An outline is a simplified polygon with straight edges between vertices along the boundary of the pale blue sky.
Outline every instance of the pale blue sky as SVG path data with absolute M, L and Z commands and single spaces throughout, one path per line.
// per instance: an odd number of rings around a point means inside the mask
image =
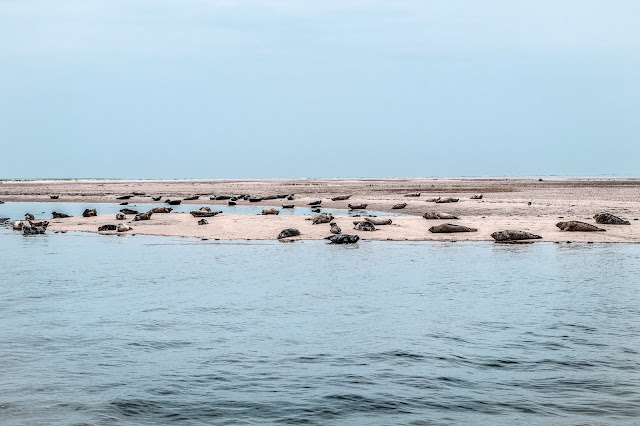
M 640 1 L 393 0 L 251 1 L 234 0 L 0 0 L 0 178 L 63 177 L 202 178 L 424 176 L 640 174 Z

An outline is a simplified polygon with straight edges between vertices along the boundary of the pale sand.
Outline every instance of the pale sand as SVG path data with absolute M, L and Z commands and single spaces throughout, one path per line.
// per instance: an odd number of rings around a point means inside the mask
M 455 240 L 491 241 L 491 232 L 506 229 L 526 230 L 541 235 L 544 241 L 607 242 L 640 242 L 640 221 L 632 220 L 640 217 L 640 179 L 590 179 L 546 178 L 541 182 L 536 179 L 449 179 L 434 179 L 255 180 L 119 181 L 96 180 L 58 181 L 3 181 L 0 185 L 0 201 L 51 201 L 48 194 L 60 194 L 58 202 L 73 201 L 89 203 L 116 202 L 115 197 L 137 191 L 166 198 L 180 198 L 193 194 L 201 194 L 201 200 L 184 202 L 194 204 L 194 209 L 200 206 L 227 203 L 226 201 L 213 202 L 208 199 L 210 195 L 235 195 L 243 193 L 259 196 L 296 193 L 295 201 L 271 200 L 252 205 L 279 207 L 282 203 L 292 203 L 305 208 L 310 201 L 321 199 L 324 208 L 346 208 L 348 203 L 367 203 L 370 210 L 389 211 L 393 204 L 408 203 L 407 209 L 398 211 L 412 216 L 392 217 L 393 225 L 379 226 L 376 232 L 354 231 L 351 217 L 337 217 L 336 221 L 345 233 L 359 234 L 365 240 Z M 321 239 L 329 235 L 329 224 L 313 225 L 302 216 L 271 216 L 222 214 L 208 219 L 209 225 L 199 226 L 196 219 L 188 214 L 154 214 L 151 221 L 131 222 L 136 234 L 181 236 L 214 239 L 274 239 L 281 230 L 288 227 L 299 228 L 302 239 Z M 560 220 L 578 220 L 594 224 L 593 215 L 605 210 L 631 221 L 631 226 L 598 225 L 607 232 L 562 232 L 554 225 Z M 119 223 L 111 215 L 94 218 L 75 218 L 51 220 L 50 231 L 84 231 L 97 232 L 98 225 Z M 448 222 L 479 228 L 475 233 L 433 234 L 428 231 L 429 226 Z M 426 220 L 419 216 L 428 211 L 438 211 L 458 215 L 460 220 Z M 436 204 L 424 200 L 436 196 L 461 198 L 458 203 Z M 350 200 L 333 202 L 328 198 L 342 194 L 354 194 Z M 151 202 L 150 197 L 134 197 L 130 202 Z M 422 192 L 419 198 L 403 197 L 409 192 Z M 470 200 L 475 193 L 484 193 L 484 200 Z M 533 205 L 527 206 L 527 199 L 532 199 Z

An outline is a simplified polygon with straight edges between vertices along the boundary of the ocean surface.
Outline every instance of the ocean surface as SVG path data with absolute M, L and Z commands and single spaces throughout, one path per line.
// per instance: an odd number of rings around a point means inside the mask
M 215 242 L 181 238 L 73 233 L 24 237 L 8 228 L 0 228 L 0 425 L 98 424 L 341 424 L 357 425 L 540 424 L 638 424 L 640 417 L 640 244 L 534 244 L 362 242 L 353 246 L 334 246 L 323 242 Z

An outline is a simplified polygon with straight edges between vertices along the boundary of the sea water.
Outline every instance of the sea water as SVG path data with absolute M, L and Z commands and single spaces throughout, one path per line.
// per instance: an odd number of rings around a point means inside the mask
M 280 423 L 329 424 L 637 424 L 640 413 L 640 244 L 534 244 L 362 242 L 352 246 L 334 246 L 322 241 L 286 243 L 272 242 L 215 242 L 173 237 L 107 236 L 81 233 L 53 234 L 26 237 L 5 227 L 0 233 L 0 424 L 263 424 Z

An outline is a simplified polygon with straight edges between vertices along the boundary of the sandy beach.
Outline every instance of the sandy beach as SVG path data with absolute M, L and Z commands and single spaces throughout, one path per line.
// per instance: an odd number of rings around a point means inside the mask
M 265 197 L 280 194 L 294 194 L 294 200 L 272 199 L 250 204 L 278 208 L 284 203 L 306 208 L 311 201 L 321 200 L 324 208 L 347 209 L 349 204 L 366 203 L 368 210 L 403 213 L 407 216 L 392 217 L 392 225 L 378 226 L 375 232 L 353 230 L 354 217 L 340 216 L 335 218 L 343 233 L 358 234 L 363 240 L 420 241 L 432 240 L 455 241 L 492 241 L 491 232 L 507 229 L 527 231 L 542 236 L 542 241 L 603 242 L 640 242 L 640 209 L 640 179 L 630 178 L 456 178 L 435 179 L 360 179 L 226 180 L 68 180 L 0 181 L 0 200 L 7 202 L 50 202 L 50 195 L 59 195 L 57 202 L 95 203 L 99 216 L 87 218 L 50 219 L 49 231 L 78 231 L 97 232 L 98 226 L 123 222 L 133 227 L 131 234 L 181 236 L 208 239 L 240 239 L 273 240 L 283 228 L 297 228 L 302 233 L 298 239 L 316 240 L 330 236 L 328 224 L 313 225 L 307 216 L 221 214 L 207 219 L 210 224 L 200 226 L 197 219 L 186 213 L 154 214 L 149 221 L 134 222 L 131 214 L 125 221 L 116 221 L 114 215 L 100 215 L 100 203 L 116 203 L 118 196 L 142 193 L 129 199 L 130 203 L 152 203 L 150 196 L 163 196 L 156 204 L 163 207 L 165 199 L 182 199 L 187 196 L 200 195 L 199 200 L 183 201 L 183 204 L 193 204 L 195 210 L 206 205 L 215 210 L 215 204 L 227 204 L 226 200 L 210 200 L 211 196 L 248 194 L 254 197 Z M 595 225 L 593 215 L 601 212 L 608 212 L 630 221 L 632 225 L 597 225 L 607 232 L 562 232 L 554 225 L 560 221 L 577 220 Z M 441 223 L 454 223 L 476 228 L 477 232 L 446 234 L 430 233 L 428 228 Z M 442 212 L 458 216 L 460 220 L 427 220 L 421 217 L 425 212 Z M 439 204 L 428 200 L 437 197 L 459 198 L 459 202 Z M 352 195 L 348 200 L 330 201 L 337 195 Z M 408 203 L 403 210 L 391 210 L 398 203 Z M 482 200 L 470 199 L 477 194 L 482 194 Z M 239 200 L 238 205 L 251 203 L 247 200 Z M 406 197 L 416 192 L 419 196 Z

